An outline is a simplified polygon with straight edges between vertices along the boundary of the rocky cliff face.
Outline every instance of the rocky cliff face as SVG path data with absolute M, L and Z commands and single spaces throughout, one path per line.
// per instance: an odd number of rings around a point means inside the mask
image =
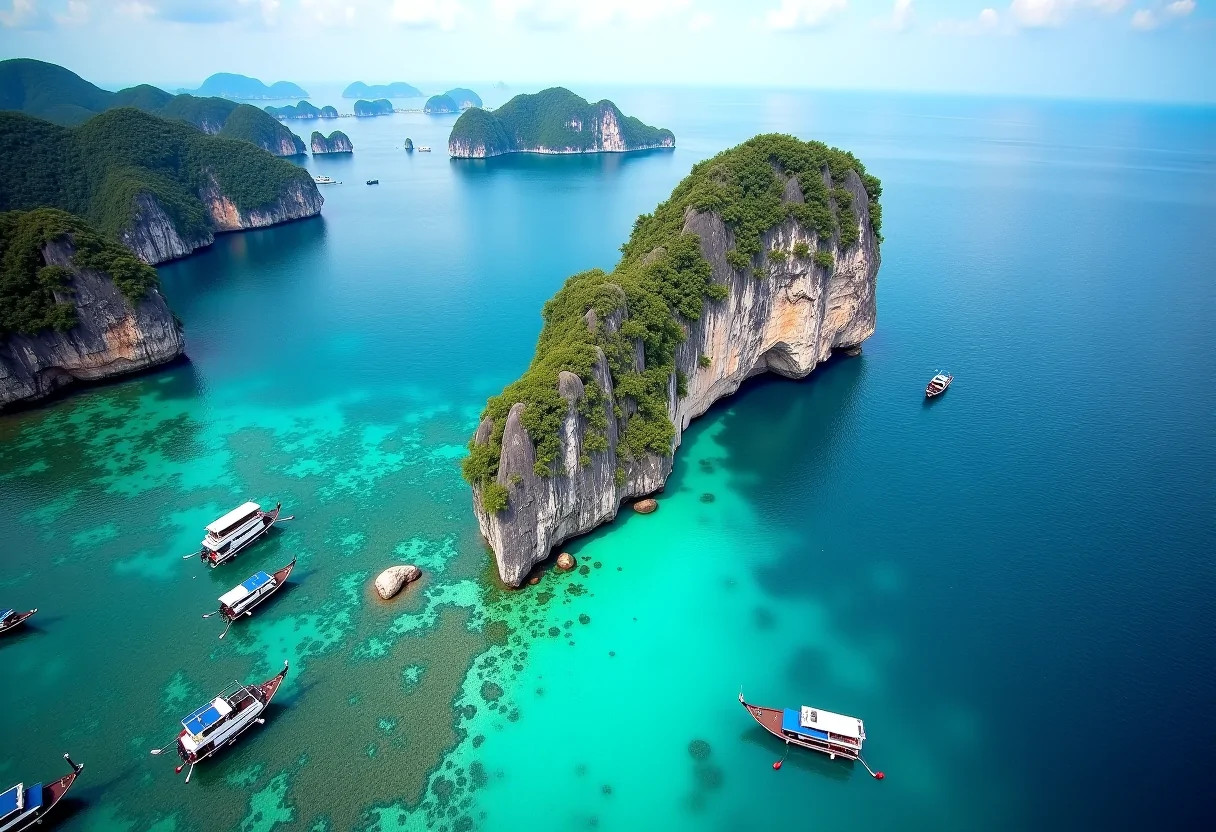
M 158 365 L 181 355 L 185 346 L 181 328 L 159 291 L 153 289 L 133 307 L 107 275 L 72 266 L 72 244 L 66 237 L 42 246 L 44 263 L 72 269 L 71 296 L 56 297 L 57 301 L 71 300 L 76 306 L 77 324 L 68 332 L 47 331 L 34 336 L 12 335 L 0 342 L 0 408 L 39 399 L 62 387 L 79 382 L 96 381 Z
M 144 192 L 137 197 L 135 216 L 130 225 L 119 234 L 121 240 L 145 262 L 155 264 L 178 258 L 213 243 L 215 233 L 258 228 L 316 215 L 321 209 L 324 200 L 313 182 L 302 180 L 288 184 L 274 202 L 252 210 L 243 211 L 224 193 L 214 175 L 209 175 L 197 193 L 209 217 L 209 228 L 197 234 L 183 234 L 153 195 Z
M 791 378 L 804 378 L 835 349 L 857 346 L 873 333 L 876 319 L 875 290 L 879 259 L 878 239 L 865 209 L 866 193 L 857 174 L 850 172 L 844 186 L 853 194 L 853 216 L 860 227 L 859 242 L 842 251 L 837 234 L 826 248 L 834 255 L 835 266 L 829 269 L 793 255 L 794 247 L 803 242 L 813 253 L 820 241 L 817 234 L 789 218 L 763 234 L 761 251 L 750 265 L 768 271 L 763 278 L 735 271 L 725 255 L 734 245 L 732 230 L 715 214 L 687 211 L 683 231 L 698 234 L 702 253 L 711 264 L 715 281 L 730 287 L 726 300 L 706 303 L 702 318 L 685 324 L 687 336 L 676 352 L 676 368 L 686 376 L 686 396 L 678 396 L 675 372 L 668 381 L 668 415 L 676 429 L 674 446 L 678 448 L 683 430 L 716 401 L 735 392 L 747 377 L 770 371 Z M 598 452 L 588 449 L 588 422 L 577 406 L 585 388 L 582 380 L 570 371 L 559 374 L 558 392 L 569 405 L 561 430 L 561 460 L 556 475 L 542 478 L 534 472 L 535 446 L 523 423 L 524 404 L 515 404 L 507 416 L 496 482 L 510 490 L 508 506 L 498 514 L 485 511 L 479 489 L 474 489 L 474 508 L 483 535 L 495 552 L 500 576 L 508 585 L 519 586 L 534 565 L 546 558 L 554 546 L 614 518 L 622 501 L 660 491 L 672 468 L 673 456 L 648 455 L 625 463 L 623 482 L 616 478 L 616 449 L 624 428 L 615 414 L 617 405 L 627 418 L 632 401 L 616 399 L 608 362 L 601 351 L 591 373 L 605 396 L 608 449 Z M 619 311 L 601 321 L 589 310 L 585 324 L 617 333 L 625 315 Z M 802 202 L 803 196 L 796 179 L 787 181 L 784 200 Z M 488 441 L 494 426 L 487 418 L 473 437 L 478 444 Z M 635 370 L 644 370 L 644 353 L 637 343 L 634 358 Z M 775 249 L 790 255 L 776 264 L 766 255 Z M 702 354 L 710 359 L 709 367 L 700 366 Z
M 318 131 L 314 131 L 311 136 L 311 149 L 313 154 L 336 153 L 349 153 L 354 151 L 353 144 L 344 132 L 334 131 L 328 138 Z

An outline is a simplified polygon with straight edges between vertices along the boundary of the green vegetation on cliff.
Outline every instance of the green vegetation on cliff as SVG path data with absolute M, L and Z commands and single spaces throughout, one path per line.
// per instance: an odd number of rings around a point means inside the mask
M 725 299 L 729 287 L 713 282 L 711 266 L 701 253 L 698 237 L 682 233 L 687 210 L 716 212 L 733 231 L 740 258 L 759 253 L 761 234 L 790 216 L 829 239 L 839 238 L 841 249 L 857 243 L 855 215 L 847 211 L 839 221 L 840 202 L 830 196 L 829 187 L 842 187 L 851 170 L 861 177 L 869 202 L 876 205 L 881 187 L 852 154 L 815 142 L 804 142 L 788 135 L 761 135 L 698 164 L 653 213 L 640 215 L 613 271 L 592 270 L 571 276 L 542 310 L 543 326 L 532 362 L 524 375 L 488 402 L 481 416 L 494 422 L 489 443 L 470 442 L 462 473 L 468 482 L 482 490 L 485 508 L 493 512 L 506 506 L 506 491 L 495 482 L 507 416 L 515 404 L 524 403 L 522 421 L 536 448 L 536 473 L 551 476 L 560 450 L 560 427 L 568 407 L 557 391 L 558 374 L 565 370 L 580 376 L 587 390 L 578 408 L 589 421 L 588 450 L 607 450 L 603 394 L 592 373 L 598 347 L 606 355 L 621 419 L 628 401 L 636 403 L 637 413 L 626 418 L 624 432 L 617 450 L 619 463 L 649 454 L 669 455 L 675 431 L 667 415 L 667 390 L 675 369 L 675 349 L 685 336 L 684 323 L 700 318 L 705 304 Z M 776 168 L 796 177 L 807 195 L 807 203 L 782 202 L 786 179 L 777 175 Z M 608 333 L 602 322 L 614 313 L 625 315 L 618 332 Z M 638 372 L 633 365 L 635 341 L 643 346 L 646 370 Z M 583 317 L 593 308 L 601 324 L 590 332 Z
M 603 140 L 602 132 L 593 128 L 610 112 L 614 116 L 626 148 L 638 148 L 675 143 L 671 131 L 646 125 L 637 118 L 623 115 L 613 102 L 605 100 L 592 104 L 566 89 L 555 87 L 533 94 L 517 95 L 492 113 L 478 109 L 466 110 L 453 127 L 449 143 L 471 148 L 481 146 L 485 148 L 486 156 L 541 148 L 579 152 L 595 151 Z
M 14 110 L 65 126 L 79 124 L 100 113 L 122 107 L 131 107 L 166 118 L 184 121 L 207 133 L 219 133 L 225 137 L 249 141 L 277 155 L 290 155 L 284 152 L 294 146 L 296 154 L 304 152 L 303 142 L 272 117 L 252 106 L 217 97 L 197 97 L 189 94 L 173 95 L 150 85 L 139 85 L 114 93 L 99 88 L 60 66 L 29 59 L 0 60 L 0 110 Z
M 268 86 L 258 79 L 234 73 L 216 73 L 206 79 L 198 89 L 190 92 L 203 96 L 215 96 L 241 100 L 253 100 L 307 98 L 309 94 L 302 87 L 290 82 L 280 81 Z
M 447 91 L 445 95 L 453 100 L 460 108 L 471 107 L 483 107 L 483 102 L 479 95 L 470 89 L 457 87 Z
M 43 247 L 66 236 L 75 250 L 71 260 L 74 268 L 91 270 L 108 274 L 129 302 L 134 304 L 159 282 L 155 270 L 137 259 L 132 252 L 97 233 L 79 218 L 57 209 L 40 208 L 30 211 L 0 212 L 0 340 L 11 334 L 33 335 L 48 329 L 67 332 L 76 322 L 75 305 L 69 301 L 56 300 L 56 295 L 69 298 L 71 271 L 59 265 L 48 265 L 43 258 Z
M 43 206 L 55 207 L 80 216 L 105 235 L 116 238 L 135 216 L 137 196 L 143 192 L 156 198 L 184 238 L 203 235 L 208 228 L 207 213 L 197 193 L 214 177 L 225 195 L 243 212 L 276 202 L 284 187 L 292 183 L 314 188 L 308 172 L 282 159 L 275 158 L 248 143 L 204 134 L 182 122 L 163 119 L 127 107 L 106 112 L 77 127 L 65 128 L 17 113 L 0 112 L 0 210 L 27 210 Z
M 355 116 L 364 117 L 368 116 L 391 115 L 393 112 L 393 104 L 387 99 L 378 99 L 373 101 L 363 100 L 357 100 L 353 106 L 353 111 Z
M 267 106 L 263 109 L 271 116 L 280 119 L 313 119 L 320 118 L 322 111 L 314 105 L 307 101 L 301 101 L 297 104 L 279 107 Z
M 452 98 L 445 94 L 438 94 L 430 97 L 424 105 L 424 112 L 430 114 L 443 114 L 456 113 L 460 111 L 459 104 Z

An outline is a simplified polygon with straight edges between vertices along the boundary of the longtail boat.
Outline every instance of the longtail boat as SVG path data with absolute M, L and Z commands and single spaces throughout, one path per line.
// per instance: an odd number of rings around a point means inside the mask
M 223 639 L 232 623 L 242 616 L 252 616 L 252 610 L 283 586 L 297 563 L 294 557 L 289 564 L 271 574 L 260 571 L 218 598 L 220 606 L 215 612 L 204 614 L 203 618 L 219 615 L 228 623 L 224 631 L 219 637 Z
M 953 379 L 953 375 L 938 373 L 931 379 L 926 388 L 926 398 L 933 398 L 943 393 L 949 386 Z
M 834 759 L 839 756 L 851 760 L 859 760 L 876 780 L 886 777 L 882 772 L 873 772 L 861 757 L 862 746 L 866 737 L 864 725 L 861 719 L 807 706 L 796 710 L 791 708 L 779 709 L 749 704 L 740 691 L 739 700 L 754 720 L 766 730 L 787 744 L 818 751 Z M 773 768 L 780 769 L 781 763 L 776 763 Z
M 0 633 L 7 632 L 16 628 L 37 612 L 37 607 L 35 609 L 23 612 L 17 612 L 11 609 L 0 610 Z
M 234 558 L 242 551 L 267 532 L 278 522 L 286 522 L 294 519 L 294 515 L 286 518 L 280 518 L 281 502 L 270 512 L 262 511 L 258 503 L 246 502 L 208 525 L 199 551 L 183 559 L 198 556 L 201 562 L 213 568 Z
M 72 768 L 72 772 L 48 784 L 37 783 L 28 787 L 21 783 L 0 794 L 0 832 L 20 832 L 41 823 L 45 817 L 59 802 L 71 787 L 84 766 L 73 762 L 68 754 L 63 754 L 64 758 Z
M 182 719 L 182 730 L 176 738 L 165 746 L 151 751 L 151 755 L 159 755 L 175 744 L 182 763 L 174 769 L 178 774 L 187 764 L 189 768 L 186 779 L 187 784 L 196 764 L 210 757 L 223 748 L 232 745 L 244 731 L 256 724 L 265 724 L 260 715 L 267 707 L 287 674 L 289 666 L 285 660 L 283 669 L 274 677 L 259 684 L 245 685 L 235 681 L 220 692 L 211 700 Z

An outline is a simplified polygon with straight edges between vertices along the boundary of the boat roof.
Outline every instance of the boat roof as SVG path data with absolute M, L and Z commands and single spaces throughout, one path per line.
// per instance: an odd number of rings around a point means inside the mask
M 19 783 L 0 795 L 0 823 L 13 815 L 28 813 L 43 806 L 43 788 L 40 782 L 28 788 Z
M 798 714 L 800 726 L 807 729 L 816 729 L 856 739 L 861 736 L 861 720 L 853 717 L 806 706 L 802 706 Z
M 255 512 L 260 510 L 260 505 L 253 502 L 247 502 L 229 512 L 220 518 L 214 521 L 205 528 L 207 532 L 213 534 L 218 534 L 224 531 L 237 522 L 245 518 Z
M 14 613 L 14 609 L 5 609 L 0 611 L 0 621 L 4 620 Z
M 182 724 L 189 734 L 195 735 L 203 733 L 206 729 L 217 723 L 231 712 L 231 705 L 222 697 L 216 697 L 214 700 L 201 707 L 182 720 Z
M 234 604 L 238 603 L 252 593 L 270 583 L 272 579 L 270 575 L 263 571 L 259 571 L 236 587 L 227 592 L 219 598 L 219 603 L 230 607 Z

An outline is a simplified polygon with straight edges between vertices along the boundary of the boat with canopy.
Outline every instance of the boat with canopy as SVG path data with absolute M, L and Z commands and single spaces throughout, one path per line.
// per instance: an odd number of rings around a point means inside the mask
M 0 794 L 0 832 L 20 832 L 41 823 L 46 816 L 59 802 L 71 787 L 84 766 L 73 762 L 68 754 L 63 754 L 64 758 L 72 768 L 72 772 L 48 784 L 38 783 L 29 786 L 19 783 Z
M 206 527 L 200 550 L 196 554 L 203 563 L 215 567 L 236 557 L 240 552 L 266 533 L 277 523 L 293 520 L 295 515 L 284 518 L 280 518 L 281 502 L 270 512 L 262 511 L 258 503 L 246 502 L 214 521 Z
M 787 744 L 818 751 L 828 755 L 830 759 L 842 758 L 860 761 L 875 779 L 883 779 L 885 775 L 881 772 L 873 772 L 861 757 L 862 748 L 866 735 L 862 719 L 804 705 L 797 709 L 788 708 L 780 709 L 749 704 L 740 691 L 739 700 L 754 720 L 766 730 Z M 773 766 L 779 770 L 780 762 Z
M 252 610 L 285 584 L 297 561 L 294 557 L 290 563 L 273 573 L 260 571 L 219 597 L 219 609 L 214 612 L 202 615 L 205 619 L 219 614 L 228 624 L 220 638 L 224 638 L 231 624 L 242 616 L 252 616 Z
M 188 764 L 187 784 L 196 764 L 210 757 L 223 748 L 232 745 L 244 731 L 256 724 L 264 724 L 263 713 L 279 688 L 290 667 L 285 660 L 283 668 L 275 677 L 259 684 L 245 685 L 235 681 L 205 704 L 183 718 L 181 731 L 175 739 L 165 746 L 151 751 L 151 755 L 159 755 L 175 744 L 182 764 L 176 767 L 177 774 Z
M 23 612 L 18 612 L 13 609 L 0 609 L 0 634 L 15 629 L 38 611 L 36 607 L 35 609 Z
M 926 398 L 932 398 L 944 393 L 953 379 L 953 375 L 948 374 L 938 373 L 931 379 L 926 388 Z

